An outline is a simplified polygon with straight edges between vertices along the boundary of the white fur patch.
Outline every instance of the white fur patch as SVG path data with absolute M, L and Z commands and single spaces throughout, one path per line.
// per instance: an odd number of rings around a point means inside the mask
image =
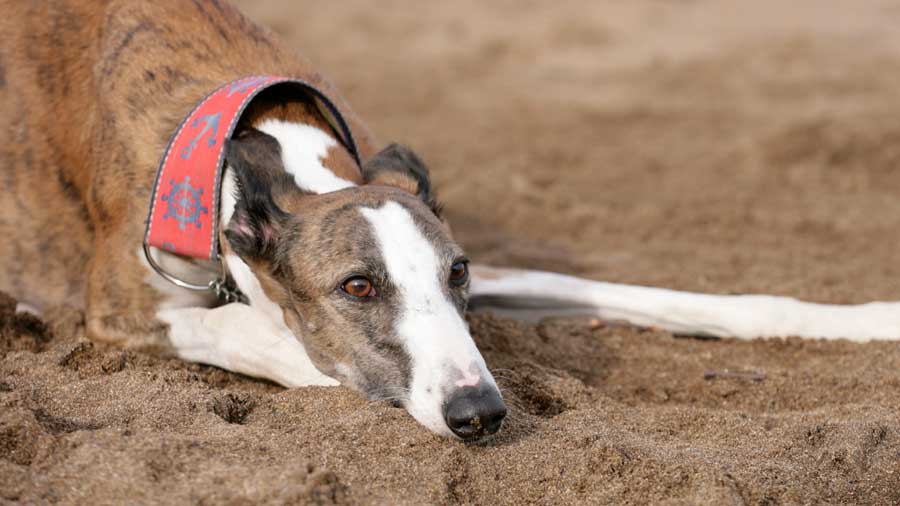
M 221 230 L 226 229 L 233 215 L 236 205 L 237 185 L 236 176 L 230 166 L 226 165 L 223 172 L 220 202 L 220 214 L 219 225 Z
M 156 317 L 169 324 L 169 338 L 179 357 L 185 360 L 210 364 L 232 371 L 271 380 L 288 387 L 314 386 L 337 386 L 338 382 L 318 371 L 310 360 L 302 345 L 286 327 L 279 326 L 260 310 L 237 302 L 213 309 L 193 308 L 167 309 L 159 312 Z
M 458 377 L 463 384 L 473 386 L 484 380 L 493 385 L 494 381 L 472 339 L 465 322 L 445 293 L 445 271 L 433 246 L 418 229 L 408 211 L 396 202 L 388 202 L 378 209 L 362 208 L 361 212 L 370 223 L 392 282 L 397 286 L 402 300 L 402 307 L 396 330 L 412 360 L 412 379 L 410 399 L 407 409 L 420 423 L 437 433 L 453 436 L 444 420 L 442 411 L 443 395 L 449 393 Z
M 258 280 L 247 264 L 234 254 L 228 254 L 225 258 L 229 271 L 240 289 L 249 299 L 251 305 L 231 304 L 212 309 L 164 304 L 156 317 L 169 324 L 169 338 L 179 357 L 185 360 L 209 364 L 252 376 L 268 379 L 289 387 L 316 385 L 329 386 L 339 385 L 337 381 L 323 374 L 315 367 L 302 344 L 285 324 L 281 308 L 266 296 Z M 197 294 L 171 285 L 175 289 L 190 294 Z
M 282 310 L 280 306 L 270 299 L 264 292 L 258 279 L 253 273 L 248 265 L 240 258 L 234 254 L 228 254 L 225 257 L 227 267 L 236 284 L 248 299 L 251 306 L 260 312 L 273 322 L 287 330 L 287 326 L 284 322 Z
M 261 131 L 277 139 L 281 147 L 283 163 L 286 171 L 292 175 L 297 186 L 304 190 L 318 194 L 335 191 L 354 186 L 353 182 L 338 177 L 329 169 L 323 165 L 322 160 L 327 154 L 329 148 L 337 145 L 337 142 L 323 131 L 310 125 L 289 122 L 273 119 L 267 119 L 255 127 Z

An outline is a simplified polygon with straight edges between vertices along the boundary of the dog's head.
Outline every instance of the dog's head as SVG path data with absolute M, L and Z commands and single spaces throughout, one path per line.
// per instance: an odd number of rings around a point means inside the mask
M 363 166 L 364 183 L 321 194 L 303 192 L 285 169 L 277 139 L 251 129 L 229 143 L 227 161 L 238 182 L 235 210 L 224 232 L 231 249 L 249 265 L 269 298 L 280 306 L 285 321 L 320 370 L 373 399 L 385 399 L 405 407 L 414 418 L 434 432 L 469 439 L 498 431 L 506 411 L 500 393 L 469 333 L 464 317 L 468 294 L 468 260 L 439 216 L 425 166 L 411 150 L 394 144 L 376 155 Z

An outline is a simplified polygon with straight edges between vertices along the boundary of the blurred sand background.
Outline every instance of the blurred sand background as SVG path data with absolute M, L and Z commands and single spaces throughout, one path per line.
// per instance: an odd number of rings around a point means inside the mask
M 457 236 L 476 262 L 564 271 L 598 279 L 721 293 L 763 292 L 838 303 L 900 298 L 900 3 L 881 1 L 515 1 L 475 2 L 247 1 L 237 3 L 250 17 L 272 28 L 323 69 L 383 142 L 402 141 L 423 153 Z M 346 389 L 284 389 L 215 369 L 109 349 L 76 339 L 78 315 L 49 315 L 47 323 L 10 314 L 11 300 L 0 305 L 0 447 L 0 504 L 54 504 L 900 504 L 900 344 L 779 340 L 748 342 L 675 338 L 662 332 L 558 319 L 529 326 L 483 314 L 469 318 L 473 332 L 513 409 L 507 428 L 487 444 L 466 445 L 431 436 L 400 409 L 365 401 Z M 752 376 L 705 378 L 706 371 L 752 371 Z

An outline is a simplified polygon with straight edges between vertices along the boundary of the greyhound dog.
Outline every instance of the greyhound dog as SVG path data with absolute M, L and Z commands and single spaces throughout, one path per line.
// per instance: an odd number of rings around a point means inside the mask
M 43 2 L 2 1 L 0 56 L 0 119 L 8 135 L 0 154 L 0 258 L 0 288 L 39 311 L 61 303 L 83 309 L 89 339 L 214 365 L 292 387 L 343 384 L 373 399 L 391 399 L 432 432 L 469 440 L 497 432 L 507 411 L 497 386 L 471 337 L 463 315 L 468 308 L 482 308 L 529 319 L 548 314 L 587 314 L 691 334 L 755 337 L 791 335 L 833 338 L 900 338 L 900 312 L 895 304 L 877 303 L 852 307 L 826 306 L 767 296 L 714 296 L 602 283 L 556 274 L 472 266 L 441 217 L 424 164 L 409 148 L 393 144 L 379 151 L 373 136 L 328 81 L 271 35 L 221 0 L 55 0 Z M 153 240 L 155 222 L 175 232 L 212 231 L 209 258 L 192 258 Z M 208 149 L 219 171 L 203 194 L 194 173 L 184 179 L 165 176 L 169 161 L 181 159 L 189 171 L 192 150 Z M 243 97 L 226 132 L 215 115 L 190 117 L 216 96 Z M 290 76 L 303 86 L 281 86 L 283 79 L 241 80 L 247 76 Z M 201 129 L 195 137 L 179 134 L 192 127 Z

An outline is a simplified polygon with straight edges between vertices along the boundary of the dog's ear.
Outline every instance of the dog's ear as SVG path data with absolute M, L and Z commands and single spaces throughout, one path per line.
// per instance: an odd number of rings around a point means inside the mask
M 436 215 L 440 216 L 440 207 L 436 200 L 432 190 L 428 169 L 419 157 L 408 147 L 392 143 L 363 164 L 362 171 L 363 178 L 366 184 L 376 184 L 396 187 L 418 197 L 426 203 Z
M 248 129 L 229 141 L 226 150 L 226 162 L 235 175 L 237 186 L 235 211 L 224 233 L 230 245 L 237 254 L 246 259 L 260 259 L 269 258 L 274 252 L 276 241 L 288 216 L 276 203 L 275 195 L 287 185 L 293 184 L 282 163 L 280 146 L 277 140 L 273 137 L 254 129 Z

